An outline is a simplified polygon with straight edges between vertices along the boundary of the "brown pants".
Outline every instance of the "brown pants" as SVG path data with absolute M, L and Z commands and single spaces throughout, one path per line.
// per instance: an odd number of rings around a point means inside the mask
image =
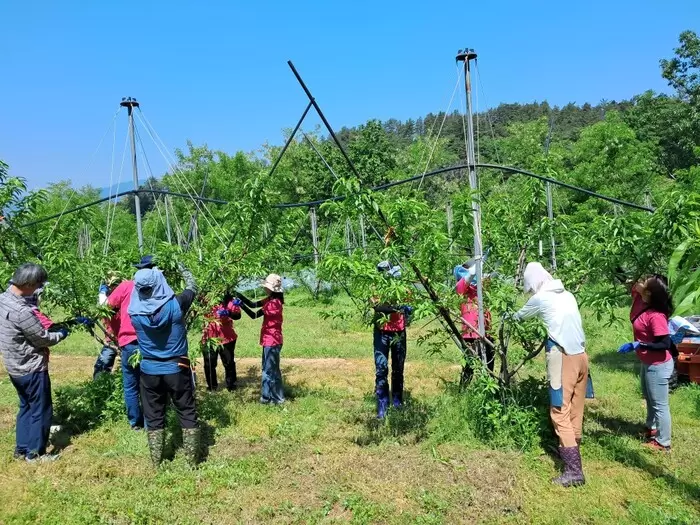
M 588 373 L 588 359 L 586 353 L 574 355 L 563 355 L 562 372 L 563 403 L 561 407 L 550 407 L 550 416 L 562 447 L 573 447 L 577 445 L 576 440 L 581 438 L 582 432 L 585 399 Z

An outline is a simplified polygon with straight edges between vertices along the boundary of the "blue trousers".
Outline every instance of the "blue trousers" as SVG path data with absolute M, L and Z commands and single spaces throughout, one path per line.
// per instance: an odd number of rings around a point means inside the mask
M 282 345 L 276 345 L 274 346 L 264 346 L 262 357 L 262 383 L 261 402 L 266 403 L 280 403 L 284 402 L 283 381 L 280 366 L 280 354 L 282 349 Z
M 394 332 L 382 331 L 375 327 L 374 334 L 374 356 L 376 372 L 375 383 L 376 396 L 388 399 L 389 393 L 388 371 L 389 367 L 389 357 L 391 354 L 391 385 L 394 401 L 403 402 L 404 375 L 404 366 L 406 355 L 406 331 Z
M 133 367 L 129 362 L 130 358 L 140 349 L 136 343 L 131 343 L 121 348 L 121 363 L 123 379 L 124 393 L 124 397 L 128 420 L 131 426 L 144 426 L 144 417 L 139 393 L 140 383 L 140 366 Z
M 9 377 L 19 396 L 19 409 L 16 422 L 16 453 L 32 457 L 45 454 L 48 442 L 53 412 L 51 392 L 51 385 L 48 371 L 30 373 L 21 377 Z
M 114 349 L 108 346 L 104 346 L 101 351 L 94 365 L 93 379 L 95 379 L 100 373 L 105 372 L 111 373 L 117 356 L 117 350 Z
M 669 399 L 669 381 L 674 369 L 674 360 L 670 358 L 667 362 L 656 365 L 647 365 L 642 362 L 641 377 L 641 385 L 647 408 L 646 427 L 657 430 L 656 442 L 664 446 L 671 446 L 671 417 Z

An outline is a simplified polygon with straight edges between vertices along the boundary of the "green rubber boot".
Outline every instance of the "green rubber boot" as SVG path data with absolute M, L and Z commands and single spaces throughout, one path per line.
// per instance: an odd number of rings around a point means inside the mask
M 190 429 L 182 429 L 183 437 L 183 450 L 186 460 L 191 467 L 195 467 L 198 463 L 200 443 L 200 428 L 194 428 Z
M 147 430 L 147 436 L 149 449 L 152 462 L 155 467 L 159 466 L 162 460 L 165 438 L 165 431 L 163 428 L 158 430 Z

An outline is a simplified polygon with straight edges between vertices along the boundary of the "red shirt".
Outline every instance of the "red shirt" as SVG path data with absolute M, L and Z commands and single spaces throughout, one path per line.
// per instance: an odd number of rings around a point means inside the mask
M 634 289 L 632 295 L 633 301 L 630 316 L 632 323 L 634 340 L 643 343 L 654 343 L 656 338 L 669 335 L 668 324 L 668 319 L 666 315 L 660 312 L 648 309 L 647 305 L 642 299 L 641 295 Z M 672 357 L 669 351 L 652 350 L 644 349 L 640 347 L 636 351 L 638 357 L 642 363 L 649 365 L 655 365 L 667 362 Z
M 476 285 L 469 283 L 463 278 L 456 284 L 456 290 L 457 294 L 464 296 L 465 300 L 461 305 L 461 315 L 462 319 L 478 329 L 479 327 L 478 304 L 478 295 Z M 479 338 L 479 334 L 471 329 L 463 322 L 462 329 L 462 335 L 463 339 L 473 340 Z M 485 310 L 484 315 L 486 332 L 490 331 L 490 312 Z
M 263 346 L 275 346 L 283 344 L 282 328 L 283 318 L 283 304 L 281 299 L 277 298 L 267 297 L 264 301 L 262 309 L 264 315 L 261 329 L 260 344 Z
M 389 315 L 389 321 L 384 324 L 379 330 L 385 331 L 394 332 L 400 332 L 405 330 L 405 316 L 400 312 L 391 312 Z
M 210 313 L 205 316 L 207 323 L 203 331 L 202 342 L 206 341 L 213 338 L 217 338 L 221 344 L 226 344 L 236 340 L 237 335 L 234 329 L 233 320 L 228 316 L 218 316 L 218 310 L 226 308 L 232 313 L 237 314 L 241 313 L 240 307 L 233 304 L 232 300 L 225 306 L 222 304 L 215 305 L 212 309 Z
M 38 308 L 34 307 L 32 311 L 35 316 L 39 321 L 44 329 L 47 330 L 53 326 L 53 321 L 40 311 Z
M 125 280 L 118 285 L 107 298 L 107 304 L 115 310 L 113 318 L 118 321 L 117 327 L 117 343 L 120 348 L 137 341 L 137 337 L 130 318 L 128 311 L 131 296 L 135 283 L 131 280 Z

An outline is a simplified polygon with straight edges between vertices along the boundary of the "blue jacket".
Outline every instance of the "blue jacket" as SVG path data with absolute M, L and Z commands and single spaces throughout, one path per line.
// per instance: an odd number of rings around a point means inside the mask
M 187 357 L 188 351 L 187 333 L 183 313 L 177 298 L 173 297 L 152 315 L 135 315 L 130 317 L 137 335 L 142 359 L 140 366 L 143 373 L 150 375 L 164 375 L 182 372 L 182 367 L 178 365 L 178 357 Z

